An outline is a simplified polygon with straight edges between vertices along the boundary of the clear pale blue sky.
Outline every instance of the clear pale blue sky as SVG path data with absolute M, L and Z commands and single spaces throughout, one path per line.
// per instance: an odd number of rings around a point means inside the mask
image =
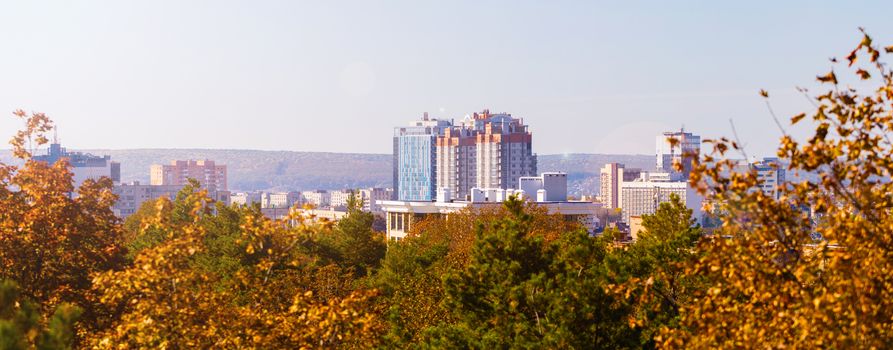
M 523 117 L 534 133 L 534 150 L 541 154 L 579 152 L 651 154 L 657 131 L 682 127 L 707 137 L 730 134 L 730 117 L 751 154 L 771 154 L 779 134 L 756 91 L 769 89 L 778 114 L 785 117 L 809 109 L 807 101 L 794 92 L 794 86 L 813 86 L 814 76 L 829 69 L 828 56 L 843 57 L 859 40 L 858 26 L 864 26 L 880 43 L 893 44 L 893 1 L 441 1 L 57 1 L 10 1 L 0 4 L 0 112 L 22 109 L 46 112 L 58 122 L 63 142 L 73 148 L 224 148 L 377 153 L 390 153 L 392 128 L 427 112 L 452 119 L 486 108 Z M 8 138 L 19 125 L 11 116 L 0 118 L 0 138 Z

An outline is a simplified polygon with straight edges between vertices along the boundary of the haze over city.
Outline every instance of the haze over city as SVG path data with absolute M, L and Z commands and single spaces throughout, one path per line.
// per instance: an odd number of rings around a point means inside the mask
M 459 2 L 439 3 L 359 1 L 345 2 L 187 2 L 161 1 L 138 3 L 105 1 L 57 2 L 7 2 L 0 5 L 0 44 L 6 51 L 0 58 L 0 112 L 21 108 L 48 113 L 54 119 L 67 146 L 74 149 L 201 148 L 390 153 L 392 128 L 429 113 L 432 117 L 459 118 L 486 108 L 524 118 L 536 135 L 535 152 L 542 154 L 581 153 L 653 154 L 655 133 L 684 127 L 708 138 L 731 134 L 729 119 L 734 119 L 740 136 L 753 155 L 771 155 L 780 135 L 757 93 L 762 87 L 770 91 L 777 114 L 784 118 L 810 108 L 809 102 L 794 91 L 795 86 L 813 87 L 815 74 L 829 68 L 828 58 L 850 49 L 861 25 L 879 40 L 893 39 L 893 27 L 887 17 L 893 4 L 879 0 L 859 3 L 806 1 L 726 3 L 712 2 Z M 20 126 L 11 118 L 0 118 L 0 128 L 8 133 Z

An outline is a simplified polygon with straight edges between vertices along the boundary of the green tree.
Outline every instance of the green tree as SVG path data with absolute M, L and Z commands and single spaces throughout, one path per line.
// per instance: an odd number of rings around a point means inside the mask
M 379 306 L 382 310 L 382 321 L 387 322 L 386 329 L 383 339 L 383 346 L 390 348 L 406 348 L 419 343 L 424 330 L 441 323 L 452 323 L 451 313 L 441 303 L 445 296 L 442 281 L 442 276 L 452 270 L 446 259 L 450 246 L 444 242 L 436 240 L 426 234 L 390 243 L 381 267 L 376 273 L 371 282 L 374 287 L 381 291 L 382 297 L 379 301 Z
M 3 279 L 0 283 L 0 350 L 18 350 L 30 349 L 53 350 L 72 349 L 75 344 L 75 321 L 81 316 L 81 309 L 71 304 L 64 303 L 59 305 L 46 324 L 42 324 L 39 310 L 36 305 L 22 296 L 21 291 L 14 282 Z
M 321 243 L 331 248 L 338 255 L 334 257 L 342 267 L 353 269 L 358 277 L 366 276 L 373 270 L 379 267 L 387 249 L 383 234 L 373 230 L 373 225 L 375 218 L 373 214 L 362 210 L 363 203 L 352 192 L 348 201 L 347 216 L 338 221 L 334 231 L 329 235 L 323 237 Z
M 638 239 L 626 248 L 614 249 L 609 256 L 608 264 L 611 280 L 620 286 L 619 291 L 629 299 L 634 308 L 632 319 L 642 332 L 641 342 L 644 347 L 652 348 L 656 345 L 653 339 L 662 327 L 677 326 L 680 308 L 691 300 L 691 293 L 699 287 L 697 277 L 686 273 L 685 264 L 697 257 L 696 244 L 702 236 L 702 231 L 692 216 L 692 210 L 687 208 L 678 196 L 672 194 L 669 202 L 661 203 L 654 214 L 643 216 L 643 231 L 639 233 Z
M 531 236 L 533 216 L 525 212 L 523 201 L 513 198 L 504 203 L 508 214 L 495 222 L 487 229 L 480 225 L 472 248 L 469 265 L 445 277 L 446 307 L 453 312 L 457 322 L 433 327 L 427 331 L 424 346 L 429 347 L 494 348 L 557 348 L 578 347 L 621 348 L 636 343 L 635 331 L 627 325 L 627 308 L 605 289 L 603 264 L 606 248 L 603 241 L 589 237 L 585 231 L 579 230 L 563 233 L 558 240 L 546 243 L 543 236 Z

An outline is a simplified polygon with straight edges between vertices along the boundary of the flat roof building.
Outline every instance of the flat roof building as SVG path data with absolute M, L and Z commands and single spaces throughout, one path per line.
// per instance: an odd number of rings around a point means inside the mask
M 602 205 L 600 203 L 567 201 L 566 173 L 543 173 L 538 180 L 545 185 L 530 184 L 537 192 L 542 194 L 541 198 L 527 196 L 524 190 L 508 189 L 497 188 L 493 189 L 473 188 L 469 196 L 471 200 L 455 200 L 451 199 L 449 187 L 438 189 L 437 201 L 381 201 L 377 202 L 385 213 L 387 237 L 389 241 L 398 241 L 404 239 L 414 224 L 431 215 L 447 216 L 465 209 L 477 210 L 489 207 L 497 207 L 514 194 L 546 208 L 549 213 L 563 215 L 569 220 L 574 220 L 579 222 L 593 233 L 598 223 L 597 214 Z M 549 189 L 556 198 L 548 198 Z M 532 182 L 536 182 L 535 178 L 530 178 Z M 547 199 L 557 199 L 552 201 Z
M 624 223 L 630 224 L 630 217 L 654 214 L 661 203 L 669 202 L 672 194 L 677 195 L 687 208 L 692 209 L 695 217 L 700 217 L 701 208 L 703 197 L 685 181 L 671 181 L 672 175 L 668 173 L 649 173 L 645 172 L 636 181 L 622 182 L 620 186 L 619 200 L 622 211 L 622 219 Z
M 410 122 L 408 126 L 395 128 L 393 139 L 393 182 L 396 198 L 400 200 L 430 200 L 434 199 L 436 187 L 436 138 L 443 134 L 444 130 L 452 125 L 449 121 L 432 119 L 425 113 L 422 120 Z
M 54 136 L 54 141 L 50 144 L 47 154 L 32 157 L 36 161 L 40 161 L 52 165 L 62 159 L 66 159 L 70 165 L 73 176 L 73 184 L 76 189 L 85 181 L 89 179 L 97 180 L 103 177 L 108 177 L 115 183 L 120 183 L 120 163 L 111 161 L 109 155 L 101 156 L 96 156 L 88 153 L 76 152 L 72 152 L 63 147 Z
M 188 179 L 194 179 L 198 181 L 202 188 L 210 192 L 225 191 L 228 189 L 227 182 L 227 169 L 226 165 L 220 165 L 211 160 L 176 160 L 167 165 L 153 164 L 150 169 L 150 185 L 178 185 L 182 186 L 188 184 Z

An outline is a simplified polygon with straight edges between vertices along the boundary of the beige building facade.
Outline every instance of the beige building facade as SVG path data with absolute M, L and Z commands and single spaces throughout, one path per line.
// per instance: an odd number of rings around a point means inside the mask
M 227 170 L 226 165 L 220 165 L 211 160 L 177 160 L 165 165 L 159 164 L 152 165 L 150 169 L 150 185 L 178 185 L 182 186 L 188 184 L 188 179 L 193 179 L 198 180 L 202 187 L 210 192 L 225 191 L 228 189 L 227 182 Z

